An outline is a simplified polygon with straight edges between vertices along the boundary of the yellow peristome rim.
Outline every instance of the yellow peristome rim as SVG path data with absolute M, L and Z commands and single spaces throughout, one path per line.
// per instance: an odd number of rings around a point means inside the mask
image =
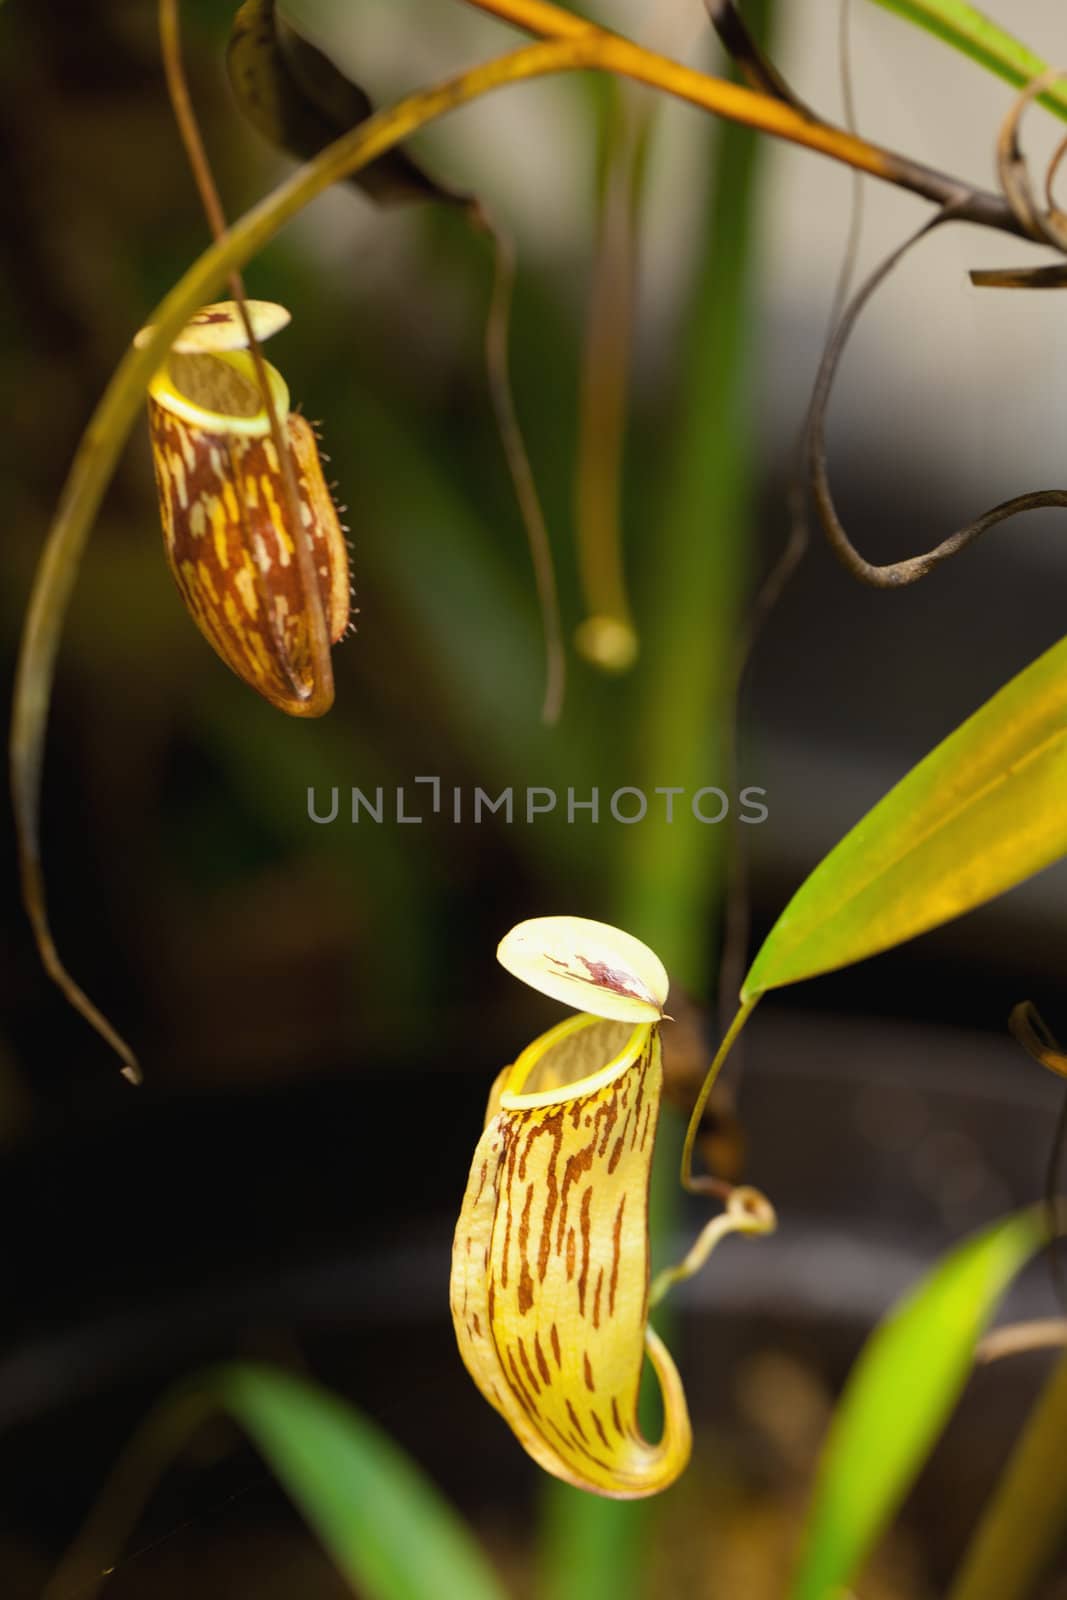
M 509 1070 L 499 1101 L 501 1110 L 527 1110 L 556 1105 L 595 1093 L 607 1087 L 632 1066 L 644 1047 L 650 1031 L 656 1024 L 649 1022 L 638 1023 L 632 1030 L 624 1046 L 601 1068 L 594 1073 L 547 1090 L 524 1094 L 520 1088 L 548 1052 L 572 1036 L 595 1025 L 618 1019 L 607 1019 L 591 1013 L 582 1013 L 569 1018 L 542 1035 L 524 1050 Z
M 271 422 L 264 405 L 251 417 L 212 410 L 197 404 L 177 387 L 171 372 L 171 357 L 159 371 L 149 385 L 149 397 L 165 409 L 193 426 L 212 432 L 219 432 L 249 438 L 268 436 L 271 431 Z M 254 359 L 246 350 L 199 352 L 210 360 L 226 364 L 242 379 L 258 388 L 258 378 Z M 284 423 L 289 414 L 290 398 L 288 386 L 276 368 L 264 361 L 263 366 L 267 376 L 278 420 Z

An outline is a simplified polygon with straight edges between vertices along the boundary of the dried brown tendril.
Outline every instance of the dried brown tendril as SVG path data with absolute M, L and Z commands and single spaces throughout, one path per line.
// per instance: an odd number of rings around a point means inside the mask
M 996 505 L 924 553 L 886 564 L 871 564 L 856 549 L 838 515 L 829 482 L 825 433 L 826 417 L 833 386 L 846 345 L 860 317 L 874 295 L 914 246 L 945 224 L 962 219 L 951 201 L 903 242 L 871 273 L 848 303 L 828 343 L 816 380 L 808 422 L 807 451 L 811 490 L 816 510 L 831 547 L 850 575 L 873 588 L 900 588 L 914 583 L 976 541 L 988 529 L 1020 513 L 1040 508 L 1067 507 L 1067 489 L 1038 490 L 1013 497 Z

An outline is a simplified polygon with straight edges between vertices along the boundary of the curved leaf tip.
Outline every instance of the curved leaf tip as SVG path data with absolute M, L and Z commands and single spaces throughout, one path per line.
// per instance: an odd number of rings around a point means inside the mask
M 1028 666 L 942 742 L 846 835 L 800 887 L 761 947 L 742 987 L 742 999 L 754 1002 L 764 991 L 844 967 L 900 944 L 998 896 L 1067 854 L 1067 642 L 1065 638 Z

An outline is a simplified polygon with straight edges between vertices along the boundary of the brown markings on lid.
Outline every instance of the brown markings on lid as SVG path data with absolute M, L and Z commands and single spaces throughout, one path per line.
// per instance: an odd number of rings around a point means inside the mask
M 576 981 L 652 1005 L 659 1009 L 659 1005 L 648 989 L 630 975 L 624 974 L 603 962 L 591 961 L 582 955 L 577 958 L 586 970 L 584 974 L 574 969 L 568 962 L 545 951 L 542 958 L 558 969 L 562 974 Z

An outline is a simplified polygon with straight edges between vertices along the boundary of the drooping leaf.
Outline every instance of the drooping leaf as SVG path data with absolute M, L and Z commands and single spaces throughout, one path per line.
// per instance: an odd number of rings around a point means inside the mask
M 750 1004 L 766 990 L 840 968 L 899 944 L 994 898 L 1067 853 L 1067 638 L 1059 642 L 1006 685 L 919 764 L 829 853 L 798 890 L 760 949 L 743 986 L 741 999 Z
M 268 1367 L 241 1364 L 219 1369 L 210 1379 L 210 1392 L 251 1438 L 361 1600 L 504 1600 L 504 1592 L 471 1535 L 429 1482 L 385 1434 L 338 1399 L 316 1387 Z
M 838 1600 L 898 1508 L 938 1436 L 967 1379 L 976 1343 L 1009 1283 L 1045 1238 L 1038 1213 L 1029 1211 L 1005 1219 L 952 1250 L 872 1334 L 851 1373 L 831 1427 L 811 1507 L 800 1565 L 790 1592 L 790 1600 Z
M 344 133 L 348 132 L 372 115 L 373 105 L 367 93 L 345 76 L 323 52 L 309 42 L 278 13 L 274 0 L 246 0 L 235 16 L 227 50 L 227 68 L 233 92 L 243 114 L 271 144 L 298 159 L 309 160 Z M 457 193 L 434 179 L 400 147 L 376 159 L 350 180 L 381 204 L 434 200 L 469 208 L 470 197 Z

